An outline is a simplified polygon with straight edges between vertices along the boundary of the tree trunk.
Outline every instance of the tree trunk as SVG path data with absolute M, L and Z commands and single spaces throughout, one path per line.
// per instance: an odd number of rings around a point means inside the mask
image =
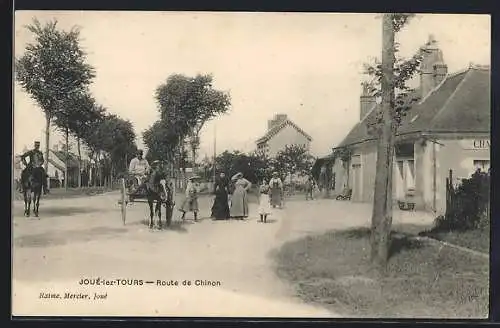
M 69 165 L 69 130 L 66 126 L 65 133 L 65 143 L 66 147 L 65 166 L 66 166 L 65 171 L 65 189 L 67 192 L 68 188 L 68 179 L 69 173 L 68 175 Z
M 48 174 L 49 155 L 49 151 L 50 147 L 49 148 L 50 136 L 50 128 L 51 118 L 50 116 L 47 112 L 45 115 L 46 120 L 45 139 L 45 155 L 44 168 L 46 173 Z M 49 179 L 48 177 L 47 186 L 50 190 L 50 178 Z
M 81 149 L 80 140 L 80 139 L 77 135 L 77 139 L 78 157 L 78 172 L 79 170 L 78 179 L 78 188 L 81 188 L 82 186 L 82 181 L 81 177 L 82 169 L 81 171 L 82 164 Z
M 377 156 L 374 201 L 372 216 L 371 249 L 371 260 L 382 272 L 385 271 L 389 254 L 390 234 L 392 219 L 392 206 L 387 202 L 392 199 L 392 187 L 390 174 L 392 173 L 393 137 L 393 127 L 392 108 L 394 101 L 393 71 L 394 67 L 394 31 L 392 23 L 392 14 L 384 14 L 383 19 L 382 66 L 383 77 L 381 81 L 383 121 L 377 145 Z

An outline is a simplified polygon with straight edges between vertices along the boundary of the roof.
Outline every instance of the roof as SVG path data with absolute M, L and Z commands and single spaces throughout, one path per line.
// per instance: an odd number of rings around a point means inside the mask
M 267 131 L 265 135 L 257 140 L 256 143 L 259 144 L 267 141 L 277 134 L 280 131 L 284 128 L 289 125 L 296 129 L 299 133 L 303 134 L 309 141 L 312 141 L 312 137 L 309 135 L 297 125 L 289 119 L 285 119 L 280 123 L 269 130 Z
M 398 135 L 417 133 L 427 134 L 448 132 L 455 133 L 466 133 L 470 132 L 481 133 L 489 133 L 491 122 L 490 91 L 490 67 L 469 67 L 468 69 L 450 75 L 428 95 L 418 103 L 414 104 L 402 120 Z M 337 148 L 376 139 L 369 134 L 365 123 L 374 117 L 381 105 L 376 105 L 363 119 L 354 126 Z
M 68 152 L 69 157 L 68 162 L 68 167 L 78 167 L 79 163 L 78 162 L 78 158 L 75 154 L 69 153 Z M 52 151 L 57 158 L 64 163 L 65 163 L 66 156 L 66 152 L 64 151 L 58 151 L 52 150 Z

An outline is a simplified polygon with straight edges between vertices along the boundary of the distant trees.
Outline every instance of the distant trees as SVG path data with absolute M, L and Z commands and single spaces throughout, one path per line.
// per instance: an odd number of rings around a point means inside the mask
M 266 170 L 269 166 L 268 162 L 263 158 L 251 153 L 249 155 L 239 151 L 228 152 L 230 151 L 225 151 L 217 156 L 215 160 L 216 167 L 219 172 L 223 172 L 230 176 L 240 172 L 244 174 L 245 178 L 254 183 L 256 183 L 266 177 L 268 173 Z
M 74 136 L 77 140 L 79 164 L 81 167 L 81 142 L 85 143 L 91 151 L 91 157 L 95 157 L 100 171 L 105 171 L 109 167 L 105 181 L 109 181 L 117 169 L 121 170 L 125 169 L 124 159 L 136 149 L 135 142 L 135 134 L 131 123 L 116 116 L 107 114 L 105 108 L 97 103 L 90 93 L 88 88 L 95 76 L 95 69 L 86 62 L 86 54 L 80 46 L 79 41 L 80 31 L 74 27 L 70 31 L 58 30 L 56 19 L 43 25 L 35 18 L 26 28 L 35 35 L 35 42 L 27 45 L 24 54 L 15 61 L 15 78 L 21 86 L 38 104 L 45 115 L 46 120 L 45 157 L 49 159 L 50 127 L 53 123 L 65 136 L 66 152 L 66 167 L 68 167 L 69 136 Z M 67 169 L 65 175 L 65 181 L 68 182 Z M 46 170 L 49 161 L 45 161 Z M 81 186 L 80 176 L 78 185 Z
M 314 157 L 310 155 L 306 147 L 302 145 L 286 145 L 284 150 L 279 151 L 273 162 L 276 169 L 282 176 L 286 176 L 290 174 L 295 174 L 303 172 L 309 172 L 312 168 L 314 161 Z
M 162 84 L 156 89 L 155 96 L 160 114 L 160 120 L 155 123 L 143 133 L 143 140 L 148 149 L 148 157 L 152 159 L 173 159 L 176 163 L 176 168 L 185 167 L 188 147 L 190 151 L 194 169 L 198 149 L 200 144 L 199 135 L 205 123 L 211 119 L 229 111 L 231 103 L 230 94 L 212 88 L 213 76 L 208 74 L 191 77 L 180 74 L 173 74 L 167 78 L 166 82 Z
M 218 170 L 230 175 L 240 172 L 243 173 L 248 180 L 255 183 L 265 178 L 269 180 L 274 171 L 278 172 L 280 176 L 284 177 L 290 174 L 300 173 L 304 171 L 309 172 L 312 167 L 313 161 L 313 157 L 309 155 L 306 148 L 300 145 L 289 145 L 283 150 L 278 152 L 277 156 L 272 158 L 267 156 L 263 153 L 257 152 L 252 152 L 247 154 L 239 151 L 230 152 L 226 151 L 216 157 L 216 166 Z

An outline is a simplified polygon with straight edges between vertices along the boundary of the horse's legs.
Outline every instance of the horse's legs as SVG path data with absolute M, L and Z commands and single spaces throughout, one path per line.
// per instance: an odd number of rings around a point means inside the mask
M 158 216 L 158 226 L 160 230 L 162 228 L 161 215 L 161 206 L 162 204 L 161 199 L 158 199 L 156 203 L 156 208 L 155 210 Z
M 27 190 L 25 190 L 23 191 L 24 205 L 24 215 L 27 216 L 28 216 L 28 195 Z
M 29 189 L 25 191 L 26 203 L 27 207 L 25 213 L 25 214 L 28 218 L 30 216 L 31 208 L 32 193 L 30 189 Z
M 149 195 L 148 197 L 148 203 L 150 211 L 150 220 L 149 227 L 151 230 L 154 226 L 153 217 L 154 219 L 154 214 L 153 209 L 154 205 L 154 201 Z
M 39 203 L 41 195 L 42 190 L 37 190 L 34 195 L 34 202 L 33 207 L 34 205 L 34 212 L 36 217 L 38 217 L 39 209 Z

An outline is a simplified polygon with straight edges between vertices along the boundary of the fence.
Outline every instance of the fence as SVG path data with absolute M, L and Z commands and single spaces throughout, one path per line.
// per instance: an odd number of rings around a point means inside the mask
M 446 179 L 446 211 L 444 216 L 437 221 L 439 228 L 447 230 L 464 230 L 482 228 L 490 225 L 490 215 L 489 211 L 490 205 L 490 172 L 482 172 L 478 169 L 469 179 L 463 179 L 456 187 L 453 183 L 453 171 L 449 169 L 449 175 Z

